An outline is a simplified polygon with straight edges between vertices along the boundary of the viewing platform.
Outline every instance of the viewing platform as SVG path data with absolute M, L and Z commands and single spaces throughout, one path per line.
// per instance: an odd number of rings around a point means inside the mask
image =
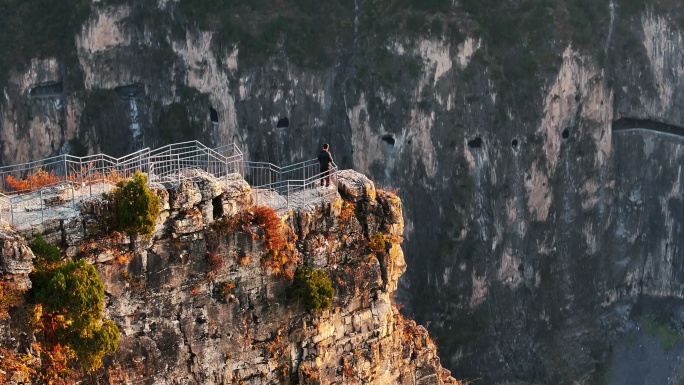
M 56 219 L 66 219 L 78 216 L 85 202 L 97 198 L 114 188 L 117 182 L 125 180 L 138 170 L 148 175 L 148 185 L 168 188 L 185 183 L 197 183 L 212 177 L 227 189 L 239 182 L 249 184 L 252 204 L 270 206 L 279 211 L 283 211 L 317 203 L 337 196 L 338 169 L 335 165 L 330 172 L 331 188 L 319 187 L 323 177 L 317 160 L 313 159 L 282 167 L 270 163 L 245 161 L 239 148 L 233 144 L 211 149 L 196 141 L 168 145 L 154 150 L 146 148 L 119 158 L 99 154 L 82 157 L 63 155 L 22 164 L 0 167 L 0 223 L 11 225 L 20 230 L 27 230 Z

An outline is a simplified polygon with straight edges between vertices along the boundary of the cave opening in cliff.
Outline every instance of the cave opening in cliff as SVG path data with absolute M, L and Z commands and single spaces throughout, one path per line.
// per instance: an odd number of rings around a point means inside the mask
M 37 86 L 34 87 L 29 90 L 29 97 L 42 97 L 55 96 L 59 96 L 63 94 L 63 84 L 60 80 L 59 82 L 50 83 Z
M 214 108 L 210 106 L 209 109 L 210 115 L 210 119 L 212 123 L 214 123 L 218 124 L 219 120 L 219 116 L 217 110 Z
M 511 143 L 511 145 L 513 149 L 517 149 L 518 145 L 518 141 L 517 139 L 513 139 Z
M 482 140 L 480 137 L 476 137 L 476 138 L 472 140 L 467 142 L 468 147 L 473 148 L 481 148 L 482 146 Z
M 381 139 L 385 142 L 391 146 L 394 146 L 396 141 L 394 137 L 391 135 L 384 135 Z
M 621 118 L 612 122 L 612 126 L 611 127 L 613 132 L 627 130 L 636 130 L 634 129 L 647 130 L 680 136 L 684 136 L 684 126 L 679 126 L 657 121 L 632 118 Z
M 114 92 L 121 98 L 126 99 L 132 99 L 136 98 L 142 94 L 143 90 L 142 84 L 135 83 L 137 84 L 132 84 L 120 86 L 114 88 Z
M 289 121 L 290 120 L 286 117 L 278 120 L 276 127 L 277 128 L 288 128 L 290 124 Z
M 212 199 L 213 216 L 214 220 L 220 218 L 224 215 L 224 211 L 222 201 L 220 196 L 218 196 Z
M 568 129 L 564 129 L 564 131 L 562 133 L 562 138 L 564 139 L 568 139 L 569 137 L 569 131 Z

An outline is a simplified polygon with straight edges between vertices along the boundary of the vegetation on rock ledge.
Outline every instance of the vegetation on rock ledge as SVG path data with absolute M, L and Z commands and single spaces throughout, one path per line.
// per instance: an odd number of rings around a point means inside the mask
M 220 232 L 228 232 L 241 231 L 251 234 L 254 239 L 262 237 L 266 251 L 261 260 L 262 267 L 267 268 L 277 275 L 290 279 L 294 278 L 294 270 L 298 260 L 295 255 L 292 243 L 288 242 L 287 229 L 274 209 L 266 206 L 255 206 L 247 210 L 242 211 L 230 217 L 225 217 L 215 222 L 214 228 Z M 244 255 L 240 257 L 240 265 L 249 261 L 248 256 Z M 259 228 L 253 230 L 253 225 Z
M 288 296 L 292 302 L 301 302 L 310 311 L 323 310 L 329 308 L 335 295 L 335 291 L 332 286 L 332 282 L 324 270 L 316 269 L 312 269 L 304 265 L 296 272 L 293 284 L 288 289 Z
M 47 244 L 39 234 L 30 246 L 36 255 L 35 270 L 31 276 L 33 288 L 30 294 L 35 306 L 35 316 L 41 323 L 49 359 L 48 362 L 47 377 L 60 376 L 61 372 L 66 371 L 66 361 L 75 358 L 83 369 L 89 372 L 102 366 L 102 356 L 117 349 L 119 337 L 118 327 L 110 320 L 102 320 L 104 293 L 104 286 L 95 268 L 84 260 L 63 262 L 58 248 Z
M 160 211 L 160 200 L 147 186 L 147 176 L 138 170 L 128 181 L 119 181 L 111 192 L 103 194 L 104 198 L 108 201 L 113 211 L 106 218 L 107 223 L 112 229 L 132 235 L 138 234 L 150 235 L 154 229 L 156 219 Z

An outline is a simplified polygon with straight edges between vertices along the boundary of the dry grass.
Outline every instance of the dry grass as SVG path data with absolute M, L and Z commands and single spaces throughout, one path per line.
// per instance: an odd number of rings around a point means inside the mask
M 24 354 L 16 353 L 4 347 L 0 347 L 0 357 L 3 357 L 0 361 L 0 379 L 2 383 L 9 384 L 11 379 L 18 380 L 17 383 L 31 383 L 32 376 L 36 374 L 36 370 L 32 367 L 31 362 L 34 358 L 29 354 Z
M 9 175 L 5 178 L 6 183 L 12 188 L 14 193 L 35 191 L 42 187 L 54 185 L 65 180 L 63 176 L 55 175 L 54 170 L 48 171 L 42 168 L 38 168 L 28 173 L 25 178 L 19 178 Z M 124 175 L 120 173 L 114 168 L 103 170 L 94 170 L 95 165 L 91 162 L 77 170 L 71 169 L 66 179 L 74 183 L 76 187 L 84 186 L 105 181 L 116 183 L 126 179 Z
M 122 277 L 125 281 L 129 283 L 131 289 L 136 291 L 142 288 L 142 284 L 141 280 L 138 280 L 132 277 L 132 275 L 125 268 L 122 272 Z
M 356 214 L 356 206 L 354 202 L 343 201 L 340 214 L 339 221 L 341 227 L 347 227 L 352 219 Z
M 400 188 L 395 186 L 376 185 L 376 192 L 378 192 L 382 193 L 382 192 L 397 196 L 400 190 Z
M 0 321 L 9 317 L 8 311 L 12 307 L 18 306 L 22 302 L 23 296 L 23 292 L 17 288 L 15 284 L 5 281 L 0 281 Z
M 386 250 L 387 244 L 385 238 L 385 237 L 382 233 L 378 232 L 375 232 L 370 238 L 368 242 L 368 245 L 372 251 L 377 252 L 375 253 L 381 252 L 385 252 Z
M 236 283 L 233 281 L 225 281 L 220 284 L 219 291 L 222 297 L 227 299 L 232 293 L 232 290 L 236 287 Z
M 133 258 L 134 257 L 134 253 L 129 251 L 129 252 L 118 253 L 117 257 L 114 260 L 116 264 L 121 265 L 125 265 L 129 263 Z
M 120 181 L 124 181 L 126 178 L 124 174 L 120 173 L 114 168 L 103 170 L 99 170 L 95 169 L 95 164 L 92 162 L 76 170 L 72 169 L 69 173 L 67 180 L 74 182 L 78 186 L 85 186 L 105 181 L 110 182 L 114 184 Z
M 298 260 L 294 251 L 294 245 L 290 240 L 293 236 L 291 230 L 284 224 L 274 209 L 266 206 L 255 206 L 230 217 L 226 217 L 214 222 L 214 228 L 219 233 L 240 231 L 248 233 L 255 239 L 262 237 L 266 251 L 261 260 L 262 268 L 271 270 L 274 274 L 292 280 Z M 239 256 L 238 263 L 243 266 L 249 263 L 249 256 Z
M 28 174 L 25 178 L 17 179 L 13 175 L 8 175 L 5 179 L 6 183 L 17 192 L 24 191 L 34 191 L 44 186 L 48 186 L 53 185 L 61 181 L 62 179 L 54 174 L 54 170 L 49 172 L 41 168 L 39 168 Z
M 210 273 L 212 276 L 218 272 L 224 265 L 224 260 L 221 254 L 217 252 L 211 252 L 207 251 L 206 258 L 210 269 Z
M 250 257 L 248 254 L 244 253 L 240 254 L 236 257 L 237 263 L 241 266 L 246 266 L 250 261 Z

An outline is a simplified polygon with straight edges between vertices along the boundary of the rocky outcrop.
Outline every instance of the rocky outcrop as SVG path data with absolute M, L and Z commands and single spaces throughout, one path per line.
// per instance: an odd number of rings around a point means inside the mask
M 152 237 L 130 237 L 95 226 L 105 211 L 102 201 L 94 199 L 83 206 L 80 226 L 65 221 L 44 236 L 54 240 L 75 258 L 86 258 L 96 266 L 104 282 L 107 296 L 106 315 L 122 329 L 118 352 L 106 359 L 106 368 L 92 375 L 89 380 L 130 384 L 297 384 L 457 384 L 448 371 L 441 367 L 435 345 L 424 328 L 401 316 L 391 297 L 406 266 L 400 245 L 403 226 L 400 201 L 394 194 L 376 190 L 364 175 L 347 170 L 341 185 L 366 186 L 347 201 L 337 195 L 320 204 L 281 212 L 281 224 L 291 243 L 277 254 L 295 264 L 323 269 L 332 280 L 336 292 L 331 309 L 310 313 L 285 295 L 291 280 L 270 261 L 263 228 L 255 225 L 234 229 L 227 223 L 244 210 L 252 210 L 249 185 L 233 177 L 226 183 L 206 174 L 196 174 L 193 181 L 153 186 L 162 201 L 162 211 Z M 24 276 L 30 271 L 32 254 L 23 238 L 9 230 L 2 232 L 4 276 Z M 367 245 L 372 234 L 380 234 L 389 242 L 384 250 L 374 250 Z M 18 338 L 22 343 L 9 345 L 21 350 L 32 338 L 8 333 L 2 338 Z M 221 217 L 214 217 L 216 206 L 225 208 Z
M 684 91 L 682 12 L 679 1 L 665 0 L 648 9 L 640 2 L 575 2 L 560 0 L 551 7 L 547 2 L 414 2 L 417 6 L 393 15 L 376 2 L 342 3 L 337 13 L 326 7 L 289 12 L 312 15 L 322 29 L 326 14 L 334 15 L 334 41 L 322 48 L 334 51 L 327 63 L 308 67 L 294 61 L 316 42 L 292 40 L 297 22 L 273 24 L 272 45 L 261 62 L 248 60 L 265 40 L 233 41 L 215 13 L 194 23 L 178 6 L 187 2 L 93 2 L 93 10 L 74 37 L 76 59 L 69 62 L 54 58 L 31 61 L 27 67 L 9 72 L 0 97 L 0 161 L 6 164 L 36 159 L 62 151 L 104 152 L 118 155 L 139 147 L 195 138 L 210 146 L 236 142 L 250 159 L 287 164 L 313 157 L 322 142 L 330 142 L 337 163 L 365 172 L 375 183 L 398 188 L 403 199 L 408 266 L 397 291 L 406 312 L 429 326 L 440 345 L 444 363 L 460 374 L 489 383 L 507 383 L 513 378 L 532 383 L 568 383 L 594 380 L 620 334 L 634 327 L 629 315 L 636 299 L 670 296 L 682 300 L 682 261 L 679 165 L 682 150 L 677 139 L 645 133 L 611 132 L 611 121 L 631 119 L 684 127 L 681 96 Z M 179 241 L 196 233 L 183 231 L 210 223 L 215 210 L 194 190 L 186 197 L 170 197 L 176 207 L 167 209 L 157 231 L 173 231 Z M 75 232 L 82 222 L 52 223 L 63 230 L 52 238 L 70 243 L 96 236 L 97 222 L 88 218 L 84 232 Z M 301 211 L 292 226 L 304 237 L 322 232 L 323 225 L 315 220 L 318 207 Z M 63 97 L 31 98 L 31 88 L 63 82 Z M 343 184 L 340 190 L 366 210 L 363 193 L 370 183 Z M 254 15 L 236 8 L 231 20 L 250 23 L 250 31 L 275 11 Z M 235 213 L 240 204 L 221 197 L 225 214 Z M 322 265 L 326 259 L 322 249 L 306 261 Z M 447 8 L 428 12 L 417 4 L 442 4 Z M 388 267 L 387 290 L 394 286 L 393 270 Z M 136 92 L 121 92 L 133 84 Z M 197 212 L 179 214 L 192 206 Z M 286 117 L 289 125 L 276 127 Z

